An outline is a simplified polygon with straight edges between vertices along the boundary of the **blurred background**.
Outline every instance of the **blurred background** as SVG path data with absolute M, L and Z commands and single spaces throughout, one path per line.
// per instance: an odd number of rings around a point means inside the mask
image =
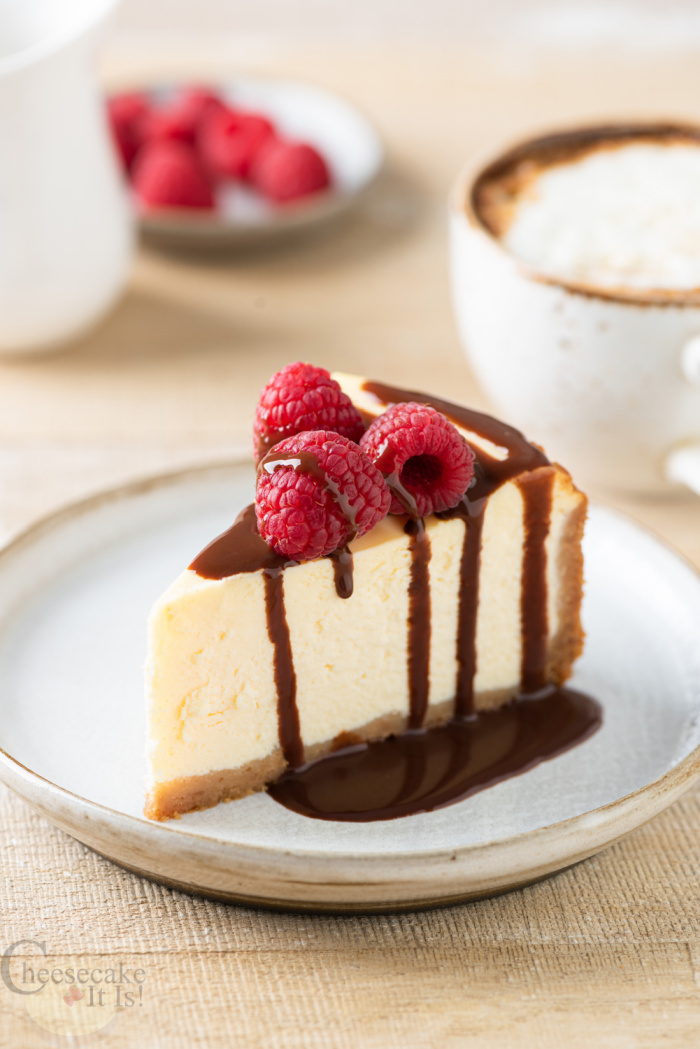
M 130 45 L 136 39 L 142 46 L 162 38 L 166 24 L 171 43 L 179 36 L 190 44 L 197 38 L 207 44 L 226 35 L 230 46 L 252 41 L 269 42 L 384 42 L 452 43 L 522 47 L 537 45 L 560 47 L 636 47 L 648 50 L 692 44 L 691 35 L 700 33 L 700 13 L 693 0 L 630 0 L 626 2 L 570 2 L 563 0 L 519 2 L 515 0 L 433 0 L 431 4 L 385 0 L 348 5 L 340 0 L 324 0 L 292 5 L 270 0 L 251 5 L 238 0 L 203 0 L 195 5 L 189 0 L 123 0 L 115 37 Z
M 259 389 L 273 371 L 294 358 L 391 380 L 480 406 L 485 404 L 458 344 L 448 291 L 446 200 L 463 162 L 508 136 L 578 119 L 635 115 L 697 118 L 700 113 L 700 9 L 693 2 L 646 0 L 622 3 L 519 2 L 515 0 L 434 0 L 431 4 L 393 0 L 372 0 L 349 5 L 336 0 L 309 0 L 291 5 L 280 0 L 123 0 L 102 43 L 99 74 L 106 91 L 177 81 L 212 82 L 247 74 L 298 78 L 335 91 L 359 107 L 375 125 L 386 147 L 386 165 L 378 181 L 356 207 L 330 225 L 281 243 L 214 255 L 159 251 L 146 244 L 138 248 L 125 293 L 101 324 L 57 354 L 0 360 L 0 531 L 5 536 L 62 502 L 131 477 L 248 452 L 251 417 Z M 637 503 L 633 511 L 700 560 L 700 545 L 689 495 L 669 501 Z

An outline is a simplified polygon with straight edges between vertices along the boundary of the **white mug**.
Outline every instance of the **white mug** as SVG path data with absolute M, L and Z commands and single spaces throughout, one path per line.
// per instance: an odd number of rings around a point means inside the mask
M 621 294 L 544 275 L 511 255 L 487 226 L 479 212 L 476 193 L 480 180 L 545 143 L 558 142 L 563 146 L 616 133 L 614 127 L 575 129 L 526 141 L 464 171 L 452 194 L 450 210 L 452 296 L 460 337 L 477 378 L 499 412 L 571 469 L 574 477 L 633 492 L 662 492 L 681 481 L 700 494 L 700 293 L 630 291 Z M 654 126 L 650 130 L 672 132 L 672 125 Z M 700 138 L 700 128 L 690 130 Z
M 92 325 L 113 303 L 126 280 L 133 247 L 133 231 L 126 192 L 105 118 L 104 103 L 94 71 L 94 49 L 100 31 L 117 0 L 0 0 L 0 139 L 3 145 L 0 173 L 0 353 L 34 351 L 55 347 Z

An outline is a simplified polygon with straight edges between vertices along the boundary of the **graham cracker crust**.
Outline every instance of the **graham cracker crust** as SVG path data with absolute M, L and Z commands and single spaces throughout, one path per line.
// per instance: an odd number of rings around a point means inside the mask
M 180 817 L 184 813 L 206 809 L 221 803 L 236 800 L 264 789 L 285 771 L 286 765 L 280 748 L 276 748 L 274 752 L 262 759 L 239 768 L 219 770 L 201 775 L 185 777 L 158 784 L 149 792 L 144 811 L 148 819 L 163 820 Z M 331 740 L 317 743 L 305 748 L 306 762 L 320 758 L 334 751 L 351 745 L 385 738 L 403 731 L 408 727 L 407 715 L 394 712 L 375 719 L 354 731 L 342 733 Z M 517 688 L 480 693 L 475 696 L 475 709 L 480 710 L 495 709 L 514 697 Z M 454 701 L 449 701 L 427 708 L 425 727 L 431 727 L 446 723 L 454 714 Z
M 558 556 L 558 573 L 561 580 L 558 612 L 560 626 L 551 643 L 546 675 L 549 682 L 561 685 L 571 676 L 573 664 L 583 651 L 585 635 L 581 620 L 581 610 L 584 580 L 584 567 L 582 543 L 588 507 L 588 498 L 571 484 L 580 496 L 580 503 L 569 515 L 561 541 Z

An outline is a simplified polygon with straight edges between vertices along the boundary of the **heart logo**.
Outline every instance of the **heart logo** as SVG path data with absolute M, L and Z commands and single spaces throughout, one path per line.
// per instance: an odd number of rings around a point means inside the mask
M 84 993 L 74 986 L 73 985 L 70 989 L 68 994 L 63 996 L 63 1000 L 70 1008 L 76 1002 L 80 1000 L 84 997 Z

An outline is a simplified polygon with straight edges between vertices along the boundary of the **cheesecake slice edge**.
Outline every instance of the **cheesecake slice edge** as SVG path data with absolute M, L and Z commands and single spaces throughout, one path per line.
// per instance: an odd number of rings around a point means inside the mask
M 278 777 L 288 765 L 279 738 L 278 692 L 274 674 L 275 648 L 268 632 L 263 573 L 243 573 L 212 581 L 189 570 L 181 574 L 156 603 L 150 617 L 147 673 L 149 736 L 146 816 L 162 820 L 255 792 Z M 296 681 L 296 700 L 305 760 L 311 760 L 347 743 L 381 738 L 407 727 L 411 701 L 407 670 L 411 543 L 400 518 L 390 517 L 352 545 L 355 591 L 346 601 L 335 593 L 332 564 L 325 558 L 286 569 L 282 586 Z M 545 460 L 502 484 L 486 501 L 481 536 L 472 702 L 474 711 L 498 707 L 520 691 L 523 656 L 523 577 L 525 537 L 525 485 L 551 485 L 551 502 L 545 549 L 547 637 L 543 681 L 563 684 L 584 644 L 580 612 L 583 581 L 581 545 L 587 502 L 564 469 Z M 459 565 L 468 525 L 459 517 L 441 520 L 433 516 L 426 523 L 431 547 L 429 685 L 424 725 L 440 724 L 453 716 L 460 667 L 457 639 L 460 604 Z M 364 390 L 362 377 L 335 375 L 342 387 L 367 416 L 380 414 L 385 404 Z M 504 450 L 487 438 L 481 448 L 496 461 Z M 480 436 L 453 420 L 476 449 Z

